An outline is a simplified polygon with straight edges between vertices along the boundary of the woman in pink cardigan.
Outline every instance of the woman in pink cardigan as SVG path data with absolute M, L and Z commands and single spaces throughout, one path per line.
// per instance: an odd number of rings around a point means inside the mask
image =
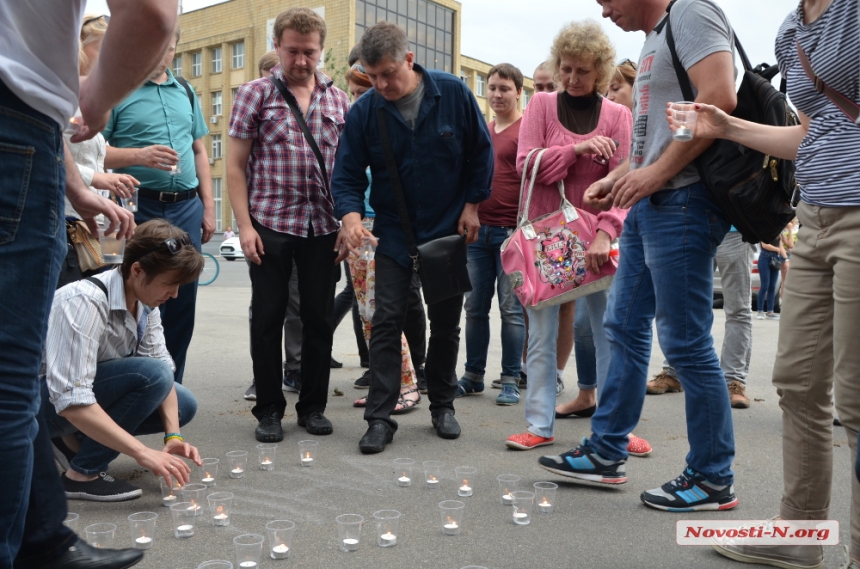
M 584 205 L 583 198 L 587 188 L 627 159 L 631 145 L 632 117 L 630 110 L 603 97 L 615 71 L 615 50 L 597 22 L 587 21 L 580 23 L 574 22 L 562 29 L 553 44 L 550 56 L 563 91 L 552 93 L 537 93 L 526 108 L 520 131 L 517 166 L 521 174 L 527 154 L 534 148 L 546 148 L 540 167 L 528 217 L 532 219 L 559 209 L 557 181 L 564 181 L 566 197 L 574 206 L 597 217 L 597 235 L 586 256 L 586 265 L 595 272 L 609 259 L 611 241 L 620 236 L 626 212 L 617 208 L 603 212 Z M 526 365 L 529 382 L 526 397 L 527 431 L 509 437 L 506 443 L 509 448 L 525 450 L 553 443 L 556 393 L 556 345 L 559 305 L 537 309 L 528 308 L 528 351 Z M 580 299 L 588 305 L 597 356 L 597 385 L 579 383 L 580 390 L 571 416 L 590 417 L 596 408 L 596 389 L 601 389 L 608 368 L 609 345 L 602 325 L 609 291 L 601 291 Z

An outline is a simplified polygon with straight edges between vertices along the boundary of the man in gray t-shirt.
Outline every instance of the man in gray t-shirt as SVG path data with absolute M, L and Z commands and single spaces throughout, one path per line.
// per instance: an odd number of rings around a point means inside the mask
M 690 450 L 681 476 L 641 496 L 644 504 L 669 511 L 729 510 L 738 504 L 733 488 L 734 441 L 728 393 L 711 334 L 714 254 L 729 227 L 700 181 L 692 162 L 711 142 L 699 139 L 683 143 L 673 141 L 666 122 L 666 104 L 683 99 L 666 41 L 667 9 L 671 14 L 671 24 L 679 58 L 689 74 L 698 101 L 711 103 L 731 113 L 736 104 L 730 25 L 714 0 L 600 0 L 605 16 L 626 31 L 644 31 L 646 35 L 635 86 L 633 146 L 630 159 L 587 190 L 586 202 L 605 209 L 613 205 L 629 210 L 621 239 L 620 262 L 611 290 L 604 324 L 610 342 L 611 360 L 599 407 L 592 419 L 592 436 L 581 446 L 559 456 L 543 456 L 539 462 L 546 469 L 565 476 L 610 484 L 626 483 L 627 437 L 637 424 L 643 407 L 652 340 L 652 322 L 655 318 L 660 344 L 671 365 L 677 370 L 685 391 Z

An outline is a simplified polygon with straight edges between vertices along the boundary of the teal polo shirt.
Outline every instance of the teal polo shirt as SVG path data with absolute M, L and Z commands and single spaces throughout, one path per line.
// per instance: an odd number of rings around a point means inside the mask
M 174 176 L 163 170 L 141 166 L 135 166 L 114 170 L 135 177 L 140 183 L 141 187 L 159 191 L 175 192 L 192 190 L 198 187 L 199 183 L 196 173 L 192 143 L 209 133 L 205 120 L 195 95 L 190 102 L 186 90 L 168 69 L 168 80 L 159 85 L 149 80 L 113 109 L 103 135 L 109 144 L 118 148 L 142 148 L 157 144 L 168 146 L 177 151 L 180 157 L 180 174 Z

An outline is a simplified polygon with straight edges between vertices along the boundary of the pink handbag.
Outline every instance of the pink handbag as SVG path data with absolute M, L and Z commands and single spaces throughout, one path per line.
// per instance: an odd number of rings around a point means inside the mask
M 537 308 L 562 304 L 607 288 L 611 285 L 618 263 L 618 246 L 614 243 L 610 255 L 610 261 L 602 265 L 599 275 L 586 270 L 585 255 L 597 230 L 597 216 L 576 208 L 565 197 L 563 180 L 557 183 L 561 199 L 560 209 L 530 221 L 527 217 L 539 166 L 545 149 L 532 149 L 526 159 L 521 183 L 518 228 L 501 246 L 501 258 L 504 271 L 511 280 L 514 291 L 523 306 Z M 526 190 L 529 165 L 534 156 L 534 163 Z M 523 206 L 523 193 L 526 189 L 525 203 Z

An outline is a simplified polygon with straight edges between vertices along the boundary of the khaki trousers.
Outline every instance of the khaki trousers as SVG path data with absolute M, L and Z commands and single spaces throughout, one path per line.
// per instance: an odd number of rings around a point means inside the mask
M 777 357 L 773 374 L 773 384 L 777 389 L 783 414 L 783 445 L 784 491 L 780 512 L 782 519 L 826 519 L 829 513 L 833 463 L 832 401 L 847 432 L 851 453 L 851 465 L 840 464 L 839 468 L 850 468 L 852 485 L 851 528 L 851 557 L 860 560 L 860 486 L 854 474 L 860 418 L 860 207 L 826 208 L 801 203 L 797 211 L 801 226 L 786 281 Z

